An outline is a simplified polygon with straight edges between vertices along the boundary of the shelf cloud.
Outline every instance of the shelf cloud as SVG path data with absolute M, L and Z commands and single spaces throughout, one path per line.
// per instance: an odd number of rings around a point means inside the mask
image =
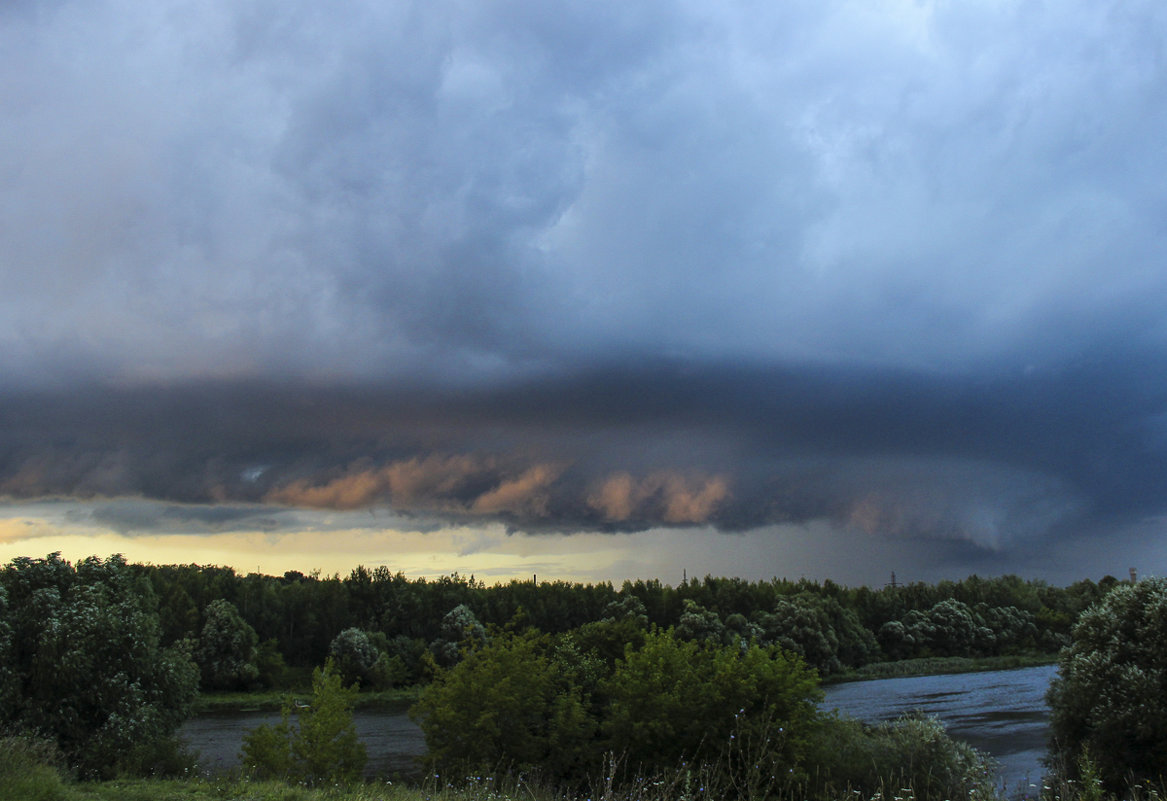
M 458 526 L 483 520 L 526 533 L 631 532 L 667 527 L 737 532 L 824 520 L 877 540 L 968 546 L 969 565 L 1005 566 L 1017 551 L 1120 537 L 1135 557 L 1167 507 L 1166 187 L 1166 14 L 1155 2 L 1034 4 L 661 2 L 562 4 L 517 0 L 310 4 L 299 0 L 199 3 L 56 0 L 0 8 L 0 496 L 13 503 L 36 499 L 142 499 L 279 516 L 299 510 L 379 510 Z

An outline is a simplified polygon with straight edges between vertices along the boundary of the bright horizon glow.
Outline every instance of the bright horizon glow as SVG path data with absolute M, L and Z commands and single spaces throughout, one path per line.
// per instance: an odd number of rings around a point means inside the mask
M 718 533 L 707 527 L 659 528 L 637 533 L 508 533 L 503 525 L 447 526 L 426 531 L 387 526 L 401 519 L 360 512 L 306 512 L 302 510 L 274 510 L 270 516 L 286 525 L 283 530 L 189 530 L 197 526 L 184 522 L 185 531 L 165 531 L 160 525 L 129 531 L 98 522 L 104 514 L 136 512 L 143 521 L 178 509 L 192 515 L 213 507 L 181 507 L 149 501 L 120 499 L 100 501 L 59 501 L 0 504 L 0 563 L 22 556 L 39 558 L 56 551 L 72 563 L 94 554 L 103 558 L 119 552 L 132 563 L 227 565 L 241 574 L 281 575 L 287 571 L 344 577 L 357 567 L 385 567 L 412 580 L 457 574 L 491 584 L 530 579 L 621 585 L 625 580 L 656 579 L 674 587 L 685 578 L 736 577 L 751 581 L 790 579 L 830 580 L 850 586 L 883 586 L 894 570 L 900 582 L 961 579 L 973 572 L 954 564 L 946 570 L 934 568 L 913 539 L 889 539 L 821 521 L 805 525 L 770 526 L 740 533 Z M 1055 583 L 1127 573 L 1120 555 L 1099 556 L 1097 575 L 1069 575 L 1051 580 Z M 1019 561 L 1011 572 L 1026 577 L 1046 577 L 1044 556 L 1032 562 Z M 848 553 L 845 563 L 829 555 Z

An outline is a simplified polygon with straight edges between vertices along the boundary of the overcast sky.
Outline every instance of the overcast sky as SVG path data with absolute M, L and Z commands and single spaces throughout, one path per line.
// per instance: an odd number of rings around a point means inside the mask
M 382 564 L 409 571 L 587 578 L 805 575 L 857 583 L 1012 572 L 1057 581 L 1167 571 L 1167 7 L 1157 2 L 781 2 L 458 2 L 18 0 L 0 7 L 0 556 L 123 552 L 148 561 L 211 561 L 267 570 Z

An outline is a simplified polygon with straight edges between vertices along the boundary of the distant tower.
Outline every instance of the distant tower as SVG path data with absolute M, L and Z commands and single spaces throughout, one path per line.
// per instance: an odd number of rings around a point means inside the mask
M 893 570 L 891 573 L 891 579 L 889 585 L 892 589 L 896 589 L 898 586 L 895 572 Z
M 1137 583 L 1137 576 L 1136 569 L 1132 566 L 1129 570 L 1130 579 L 1130 583 L 1133 584 Z

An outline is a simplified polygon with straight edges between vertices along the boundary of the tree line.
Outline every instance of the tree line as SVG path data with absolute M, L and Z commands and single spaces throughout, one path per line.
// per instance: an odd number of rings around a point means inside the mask
M 364 683 L 385 686 L 429 680 L 433 665 L 447 666 L 456 659 L 463 628 L 490 630 L 519 626 L 554 635 L 630 613 L 659 628 L 675 628 L 682 639 L 727 644 L 743 641 L 779 646 L 798 654 L 823 676 L 875 662 L 934 656 L 991 656 L 1024 653 L 1053 653 L 1066 644 L 1076 617 L 1119 582 L 1111 577 L 1059 587 L 1013 575 L 871 588 L 801 580 L 748 581 L 735 578 L 691 578 L 673 587 L 656 580 L 587 584 L 558 581 L 514 581 L 493 585 L 455 574 L 434 579 L 412 579 L 383 567 L 358 567 L 345 577 L 290 571 L 281 576 L 237 573 L 229 567 L 190 565 L 132 565 L 132 570 L 149 584 L 157 600 L 163 645 L 190 641 L 202 671 L 204 689 L 240 689 L 252 686 L 280 686 L 287 667 L 305 670 L 322 664 L 330 655 L 351 662 Z

